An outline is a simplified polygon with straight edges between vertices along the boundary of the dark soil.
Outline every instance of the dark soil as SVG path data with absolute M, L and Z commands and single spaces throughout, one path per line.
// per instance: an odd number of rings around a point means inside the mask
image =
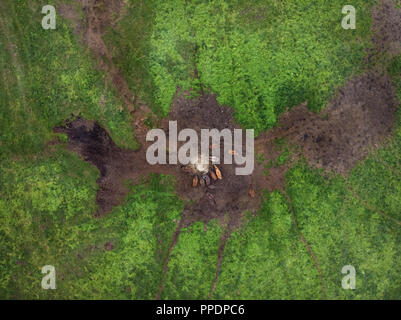
M 286 136 L 292 139 L 302 150 L 309 163 L 317 167 L 345 174 L 359 161 L 365 158 L 371 148 L 375 148 L 387 137 L 391 134 L 398 104 L 391 78 L 371 72 L 350 80 L 338 93 L 321 114 L 312 113 L 304 106 L 294 108 L 282 116 L 279 127 L 273 132 L 274 136 Z
M 223 223 L 227 222 L 225 219 L 225 213 L 229 214 L 231 223 L 237 224 L 240 220 L 241 214 L 245 209 L 251 210 L 256 208 L 255 200 L 250 198 L 248 192 L 252 181 L 251 176 L 239 176 L 235 175 L 235 165 L 230 165 L 223 164 L 218 165 L 224 178 L 214 183 L 212 188 L 206 188 L 202 187 L 194 188 L 191 187 L 192 179 L 192 174 L 185 174 L 182 178 L 178 192 L 186 198 L 192 200 L 193 204 L 185 208 L 183 215 L 185 218 L 185 226 L 195 221 L 202 221 L 206 222 L 213 218 L 217 218 Z M 228 128 L 232 130 L 240 127 L 234 123 L 230 108 L 219 106 L 214 95 L 206 94 L 200 98 L 189 99 L 184 95 L 176 96 L 173 102 L 171 112 L 168 120 L 177 120 L 178 131 L 185 128 L 193 128 L 197 133 L 200 138 L 200 129 L 210 129 L 214 128 L 221 130 Z M 163 122 L 164 131 L 168 132 L 168 122 L 167 120 Z M 220 154 L 221 159 L 224 153 L 223 145 L 221 143 Z M 208 194 L 213 195 L 212 200 Z
M 373 43 L 375 47 L 373 49 L 379 52 L 387 52 L 391 57 L 401 53 L 401 10 L 396 7 L 396 1 L 392 0 L 381 0 L 378 5 L 374 7 L 372 14 L 373 20 Z
M 78 153 L 85 160 L 96 166 L 100 172 L 100 176 L 97 182 L 99 186 L 97 197 L 98 210 L 97 215 L 102 215 L 110 211 L 115 206 L 121 203 L 128 190 L 125 186 L 125 180 L 131 180 L 135 183 L 139 182 L 141 177 L 146 178 L 150 173 L 167 174 L 174 176 L 176 180 L 176 191 L 189 204 L 185 208 L 182 216 L 183 222 L 181 227 L 185 227 L 196 221 L 202 221 L 206 223 L 213 218 L 217 218 L 222 222 L 237 225 L 240 221 L 242 212 L 247 209 L 252 211 L 259 206 L 258 199 L 249 197 L 249 189 L 252 182 L 252 176 L 235 176 L 235 165 L 219 165 L 224 179 L 213 182 L 207 187 L 192 188 L 192 180 L 193 174 L 187 172 L 179 165 L 149 165 L 146 159 L 146 150 L 149 143 L 143 141 L 141 149 L 136 152 L 119 148 L 112 140 L 107 132 L 95 122 L 78 118 L 72 122 L 68 122 L 63 126 L 55 128 L 55 132 L 67 133 L 70 149 Z M 178 130 L 189 127 L 199 131 L 203 128 L 216 128 L 220 130 L 224 128 L 235 128 L 229 108 L 219 106 L 214 95 L 206 95 L 196 99 L 188 99 L 183 96 L 178 97 L 174 100 L 170 118 L 162 122 L 162 127 L 168 134 L 168 120 L 176 120 L 178 125 Z M 222 146 L 221 151 L 221 156 L 224 151 Z M 228 222 L 225 214 L 229 215 Z
M 96 198 L 98 206 L 98 211 L 95 215 L 102 215 L 110 211 L 114 206 L 118 205 L 128 190 L 125 188 L 124 181 L 131 171 L 135 170 L 134 163 L 132 163 L 132 151 L 127 150 L 123 150 L 116 146 L 106 131 L 95 122 L 81 119 L 78 119 L 72 122 L 68 122 L 62 127 L 57 127 L 54 131 L 68 134 L 69 148 L 79 154 L 84 160 L 89 162 L 99 169 L 100 175 L 97 181 L 99 188 Z
M 109 241 L 105 243 L 104 246 L 104 250 L 106 251 L 110 251 L 114 249 L 114 246 L 112 242 L 110 241 Z

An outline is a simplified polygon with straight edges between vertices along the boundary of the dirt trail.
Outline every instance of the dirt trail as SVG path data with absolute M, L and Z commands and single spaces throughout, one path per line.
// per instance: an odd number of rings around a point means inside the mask
M 373 24 L 373 42 L 374 46 L 373 48 L 376 52 L 387 53 L 391 57 L 401 54 L 401 10 L 397 6 L 396 1 L 392 0 L 380 0 L 378 5 L 374 7 L 372 12 Z
M 59 12 L 63 17 L 72 22 L 75 33 L 78 33 L 82 37 L 84 44 L 90 48 L 96 58 L 99 68 L 103 70 L 107 76 L 106 81 L 110 83 L 117 91 L 125 103 L 126 108 L 134 115 L 134 124 L 135 138 L 141 142 L 145 141 L 147 129 L 143 122 L 150 113 L 151 115 L 151 110 L 131 92 L 125 79 L 114 63 L 109 49 L 104 42 L 103 37 L 110 26 L 115 27 L 117 22 L 124 13 L 124 4 L 122 0 L 76 0 L 76 2 L 85 14 L 85 21 L 81 20 L 79 15 L 73 5 L 61 4 L 59 8 Z
M 227 239 L 228 239 L 230 235 L 230 231 L 227 230 L 226 232 L 221 235 L 220 243 L 218 251 L 218 258 L 216 268 L 216 272 L 215 277 L 212 284 L 211 290 L 208 297 L 210 299 L 212 298 L 215 290 L 220 272 L 221 266 L 223 259 L 224 250 L 226 245 Z
M 169 248 L 168 255 L 165 262 L 163 267 L 163 271 L 161 283 L 158 294 L 155 298 L 156 300 L 160 300 L 164 287 L 165 279 L 169 262 L 174 248 L 178 241 L 178 238 L 182 228 L 182 221 L 184 220 L 181 220 L 178 225 L 173 235 L 170 247 Z

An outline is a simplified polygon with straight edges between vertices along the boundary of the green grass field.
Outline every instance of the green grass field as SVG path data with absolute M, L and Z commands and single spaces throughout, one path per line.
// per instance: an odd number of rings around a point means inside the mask
M 74 32 L 69 22 L 58 16 L 56 31 L 43 30 L 41 8 L 47 1 L 12 0 L 0 2 L 0 299 L 154 299 L 159 292 L 165 262 L 184 204 L 174 192 L 174 178 L 153 175 L 141 184 L 132 186 L 124 202 L 103 218 L 95 218 L 98 170 L 66 149 L 66 136 L 53 134 L 52 128 L 77 115 L 97 121 L 107 130 L 118 146 L 133 149 L 138 147 L 132 127 L 133 119 L 115 89 L 105 84 L 105 74 L 96 65 L 96 60 Z M 217 94 L 218 102 L 234 109 L 236 118 L 243 127 L 252 128 L 258 133 L 273 127 L 282 112 L 307 100 L 312 111 L 320 111 L 346 81 L 367 68 L 363 62 L 365 50 L 371 46 L 371 3 L 361 0 L 352 1 L 359 14 L 357 30 L 346 32 L 340 26 L 342 1 L 258 0 L 249 6 L 247 1 L 197 0 L 190 1 L 128 0 L 125 15 L 103 38 L 112 49 L 113 61 L 127 80 L 128 86 L 160 116 L 167 116 L 177 88 L 200 95 L 201 88 Z M 320 265 L 326 297 L 330 299 L 401 299 L 401 228 L 394 220 L 401 221 L 401 118 L 398 114 L 395 131 L 389 141 L 356 166 L 347 177 L 314 169 L 301 159 L 287 174 L 285 190 L 292 203 L 279 191 L 265 194 L 263 204 L 256 217 L 244 216 L 244 225 L 233 232 L 227 242 L 213 299 L 320 299 L 322 290 L 316 267 L 291 221 L 291 206 L 298 222 L 298 227 L 310 244 Z M 163 299 L 207 299 L 215 276 L 220 236 L 225 230 L 213 219 L 205 229 L 200 222 L 182 230 L 171 255 L 164 281 Z M 41 267 L 50 264 L 57 268 L 57 290 L 41 289 Z M 357 290 L 343 290 L 341 268 L 346 265 L 354 265 L 357 272 Z M 388 67 L 401 98 L 401 57 L 396 57 Z M 104 250 L 105 243 L 111 241 L 114 250 Z M 57 145 L 48 145 L 56 136 L 62 142 Z

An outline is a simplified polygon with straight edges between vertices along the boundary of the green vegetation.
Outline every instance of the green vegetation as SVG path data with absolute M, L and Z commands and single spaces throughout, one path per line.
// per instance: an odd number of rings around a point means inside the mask
M 101 222 L 102 228 L 108 230 L 107 237 L 116 247 L 112 250 L 94 257 L 88 257 L 85 276 L 68 283 L 74 290 L 74 297 L 80 298 L 125 299 L 154 299 L 158 293 L 162 277 L 164 263 L 167 257 L 173 234 L 177 226 L 183 206 L 173 191 L 173 185 L 167 177 L 152 176 L 146 186 L 138 186 L 132 187 L 130 195 L 126 198 L 125 204 L 117 208 Z
M 205 231 L 203 224 L 199 222 L 181 231 L 178 242 L 175 247 L 168 265 L 168 270 L 166 276 L 162 298 L 165 299 L 207 299 L 210 292 L 213 280 L 215 276 L 220 236 L 223 231 L 216 221 L 212 220 L 207 226 Z
M 398 99 L 401 100 L 401 55 L 394 57 L 390 63 L 388 70 L 389 74 L 393 77 L 394 82 L 397 89 L 397 91 Z
M 134 148 L 138 146 L 134 140 L 130 117 L 127 111 L 118 110 L 122 103 L 111 89 L 105 89 L 104 75 L 97 71 L 91 58 L 78 43 L 71 29 L 59 15 L 57 21 L 57 32 L 43 30 L 41 23 L 42 16 L 41 9 L 46 1 L 17 1 L 2 1 L 0 8 L 0 47 L 0 68 L 2 72 L 0 79 L 0 100 L 2 105 L 0 123 L 1 130 L 0 135 L 1 146 L 0 157 L 4 158 L 11 155 L 26 155 L 43 150 L 46 143 L 53 138 L 52 128 L 73 115 L 80 115 L 86 118 L 97 120 L 110 131 L 111 136 L 121 146 Z
M 327 297 L 333 299 L 388 299 L 400 298 L 399 291 L 400 285 L 397 279 L 400 271 L 400 226 L 391 220 L 380 215 L 381 210 L 387 210 L 386 199 L 392 199 L 395 206 L 397 201 L 399 206 L 400 198 L 394 199 L 394 193 L 390 188 L 386 189 L 389 193 L 381 203 L 377 203 L 363 200 L 369 196 L 361 190 L 362 182 L 371 182 L 377 186 L 389 184 L 394 179 L 401 176 L 390 177 L 382 168 L 370 165 L 372 160 L 368 159 L 365 163 L 354 170 L 350 178 L 346 180 L 335 176 L 327 179 L 314 170 L 308 169 L 305 165 L 299 164 L 290 171 L 288 177 L 288 189 L 300 229 L 308 240 L 314 250 L 321 267 L 326 286 Z M 344 265 L 353 265 L 357 271 L 357 290 L 343 290 L 340 283 L 343 276 L 340 271 Z
M 27 162 L 15 161 L 0 164 L 1 177 L 0 184 L 1 195 L 0 204 L 0 241 L 2 250 L 0 250 L 0 296 L 4 298 L 50 298 L 54 295 L 62 294 L 58 297 L 66 297 L 70 291 L 67 286 L 63 291 L 63 281 L 60 281 L 60 291 L 49 292 L 41 289 L 40 283 L 42 278 L 41 269 L 44 265 L 50 264 L 56 266 L 59 277 L 70 276 L 72 263 L 77 260 L 76 252 L 96 242 L 101 234 L 94 232 L 98 226 L 91 214 L 95 209 L 95 199 L 97 171 L 76 156 L 61 150 L 46 157 L 39 157 L 35 160 Z
M 336 175 L 325 176 L 318 170 L 309 168 L 305 162 L 300 161 L 288 172 L 286 191 L 289 195 L 299 228 L 313 249 L 322 272 L 326 298 L 332 299 L 400 299 L 400 286 L 399 282 L 401 233 L 400 227 L 395 220 L 400 221 L 399 208 L 401 204 L 400 188 L 401 182 L 401 139 L 400 121 L 391 143 L 375 152 L 365 161 L 359 164 L 346 179 Z M 248 218 L 243 227 L 233 233 L 227 243 L 218 283 L 213 298 L 220 299 L 317 299 L 321 297 L 321 289 L 317 270 L 310 255 L 306 250 L 297 233 L 292 222 L 287 200 L 278 191 L 265 196 L 264 203 L 258 216 Z M 341 269 L 347 265 L 355 266 L 357 274 L 356 290 L 343 290 L 341 283 L 343 276 Z
M 152 1 L 144 1 L 129 1 L 125 8 L 125 14 L 118 23 L 118 29 L 110 28 L 104 39 L 109 48 L 112 48 L 113 60 L 114 65 L 118 68 L 126 80 L 133 93 L 142 100 L 152 103 L 153 99 L 152 81 L 148 71 L 148 65 L 144 63 L 149 54 L 149 43 L 153 29 L 154 18 L 155 14 Z M 153 105 L 153 109 L 156 113 L 160 113 L 157 106 Z
M 221 271 L 214 298 L 219 299 L 319 299 L 321 290 L 318 275 L 311 259 L 293 226 L 286 199 L 278 192 L 274 192 L 266 197 L 260 213 L 257 217 L 249 217 L 244 227 L 233 233 L 226 246 Z
M 257 133 L 274 125 L 279 114 L 288 108 L 308 100 L 310 109 L 317 111 L 321 110 L 336 88 L 359 69 L 370 36 L 369 4 L 361 0 L 352 2 L 358 12 L 358 29 L 345 33 L 339 22 L 343 17 L 341 10 L 343 3 L 339 1 L 301 1 L 288 0 L 279 2 L 271 0 L 246 1 L 234 0 L 154 1 L 130 1 L 129 12 L 136 9 L 135 14 L 126 16 L 121 22 L 118 30 L 112 32 L 115 44 L 123 43 L 122 50 L 115 52 L 115 60 L 128 69 L 129 75 L 136 74 L 145 79 L 143 90 L 149 89 L 149 78 L 152 84 L 152 97 L 150 101 L 155 109 L 167 114 L 178 86 L 182 90 L 199 90 L 200 86 L 217 94 L 219 103 L 233 107 L 238 121 L 245 127 L 254 128 Z M 196 65 L 199 79 L 193 77 Z M 149 13 L 149 7 L 153 8 L 154 16 Z M 138 11 L 145 14 L 138 19 Z M 148 75 L 144 74 L 144 65 Z
M 123 206 L 114 209 L 113 213 L 102 219 L 95 219 L 92 215 L 95 209 L 96 171 L 76 157 L 61 151 L 47 159 L 39 159 L 33 163 L 15 163 L 0 168 L 4 175 L 4 179 L 1 184 L 2 196 L 0 203 L 0 240 L 2 244 L 0 271 L 1 275 L 0 296 L 4 298 L 43 298 L 50 299 L 59 298 L 150 299 L 155 298 L 160 286 L 163 266 L 182 207 L 176 195 L 172 192 L 173 186 L 167 177 L 152 176 L 146 184 L 133 187 Z M 55 265 L 57 274 L 57 290 L 43 290 L 40 285 L 42 277 L 41 268 L 46 264 Z M 105 251 L 104 245 L 110 242 L 114 247 L 113 251 Z
M 276 139 L 275 144 L 272 149 L 273 152 L 279 152 L 279 155 L 274 159 L 267 160 L 263 154 L 256 154 L 256 160 L 260 166 L 263 164 L 264 168 L 264 174 L 267 175 L 269 174 L 271 168 L 275 167 L 279 167 L 285 165 L 290 159 L 294 151 L 299 149 L 297 146 L 290 144 L 283 139 Z
M 152 175 L 137 185 L 127 185 L 129 192 L 124 202 L 105 217 L 95 219 L 98 170 L 66 149 L 67 136 L 51 132 L 53 127 L 76 115 L 96 120 L 107 129 L 115 142 L 122 147 L 137 148 L 130 117 L 113 87 L 105 85 L 105 75 L 99 71 L 91 54 L 79 41 L 70 24 L 58 15 L 56 32 L 41 29 L 41 8 L 46 2 L 15 0 L 0 2 L 0 129 L 0 299 L 154 299 L 159 292 L 174 233 L 180 220 L 184 204 L 174 192 L 174 181 L 169 177 Z M 158 115 L 167 115 L 177 88 L 197 94 L 203 88 L 217 94 L 219 102 L 233 108 L 240 123 L 259 132 L 274 125 L 282 111 L 306 100 L 314 111 L 320 111 L 336 88 L 362 69 L 361 61 L 371 38 L 369 12 L 371 4 L 362 0 L 352 1 L 359 13 L 357 30 L 344 32 L 340 26 L 342 2 L 338 0 L 286 0 L 282 1 L 202 0 L 129 0 L 116 30 L 110 29 L 105 40 L 112 50 L 115 64 L 121 71 L 132 91 L 141 99 L 149 103 Z M 264 194 L 262 207 L 256 216 L 244 216 L 244 224 L 227 239 L 218 280 L 212 299 L 320 299 L 322 287 L 314 260 L 300 238 L 299 231 L 305 236 L 319 263 L 326 297 L 332 299 L 400 299 L 401 247 L 400 215 L 401 199 L 401 116 L 398 115 L 395 131 L 384 146 L 372 152 L 345 177 L 313 169 L 302 159 L 287 173 L 285 190 Z M 162 299 L 206 299 L 210 294 L 215 276 L 220 240 L 226 230 L 213 219 L 206 226 L 198 222 L 182 230 L 171 253 L 163 284 Z M 287 164 L 293 150 L 281 139 L 276 142 L 280 155 L 273 161 L 267 162 L 267 155 L 259 154 L 256 159 L 267 168 Z M 58 290 L 43 290 L 41 268 L 48 264 L 56 266 Z M 343 290 L 341 268 L 346 265 L 356 266 L 357 290 Z M 401 100 L 401 56 L 393 59 L 388 69 Z M 62 143 L 55 145 L 47 144 L 56 137 Z M 293 225 L 292 212 L 296 218 L 299 230 Z

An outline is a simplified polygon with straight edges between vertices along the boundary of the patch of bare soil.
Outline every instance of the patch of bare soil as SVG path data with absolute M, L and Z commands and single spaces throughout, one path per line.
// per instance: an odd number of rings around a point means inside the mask
M 149 165 L 146 159 L 146 148 L 150 143 L 144 141 L 141 149 L 136 152 L 119 148 L 112 140 L 107 132 L 98 123 L 78 118 L 60 127 L 55 128 L 55 132 L 67 133 L 70 149 L 76 152 L 85 160 L 96 166 L 100 172 L 100 176 L 98 180 L 99 190 L 97 194 L 98 215 L 102 215 L 110 211 L 114 206 L 119 205 L 127 192 L 124 181 L 128 179 L 135 183 L 139 182 L 141 177 L 145 178 L 149 173 L 168 174 L 176 178 L 176 191 L 187 203 L 182 216 L 182 227 L 186 227 L 196 221 L 202 221 L 206 223 L 215 217 L 224 224 L 229 223 L 230 226 L 239 225 L 241 218 L 241 213 L 245 210 L 253 210 L 259 208 L 258 197 L 252 198 L 249 194 L 249 190 L 252 183 L 252 176 L 235 176 L 235 165 L 222 164 L 218 165 L 224 179 L 214 181 L 211 178 L 210 185 L 192 187 L 193 173 L 189 173 L 180 165 Z M 199 138 L 201 129 L 212 128 L 223 129 L 236 127 L 233 123 L 230 109 L 218 105 L 215 96 L 209 95 L 194 99 L 188 99 L 183 95 L 174 99 L 172 111 L 170 117 L 161 124 L 168 137 L 168 119 L 177 121 L 178 129 L 192 128 L 198 132 Z M 224 149 L 222 145 L 219 155 L 223 156 Z M 225 214 L 229 216 L 228 221 Z
M 114 249 L 114 244 L 110 241 L 109 241 L 105 243 L 104 246 L 104 250 L 106 251 L 110 251 Z
M 108 134 L 98 123 L 78 118 L 76 121 L 68 122 L 62 127 L 58 127 L 54 129 L 55 132 L 66 133 L 68 136 L 70 149 L 78 153 L 84 160 L 89 162 L 99 169 L 100 175 L 97 181 L 99 188 L 96 198 L 98 209 L 97 216 L 102 215 L 112 210 L 113 207 L 119 204 L 121 200 L 127 192 L 127 190 L 124 185 L 124 180 L 131 170 L 135 170 L 135 163 L 132 162 L 132 151 L 127 150 L 123 150 L 116 146 Z
M 370 72 L 361 76 L 351 79 L 338 93 L 321 114 L 312 113 L 303 105 L 294 108 L 281 116 L 279 126 L 274 130 L 268 133 L 265 139 L 269 140 L 273 137 L 286 137 L 300 146 L 303 154 L 312 165 L 345 174 L 360 160 L 366 157 L 369 151 L 377 146 L 387 137 L 391 134 L 398 104 L 393 84 L 389 77 L 375 72 Z
M 237 176 L 235 173 L 235 165 L 222 164 L 218 166 L 222 173 L 223 179 L 212 183 L 209 187 L 203 187 L 191 188 L 192 173 L 184 173 L 177 191 L 187 199 L 192 200 L 191 204 L 186 207 L 183 212 L 184 226 L 188 225 L 196 221 L 204 221 L 206 224 L 210 219 L 215 218 L 219 219 L 223 224 L 226 224 L 225 215 L 229 214 L 230 220 L 230 224 L 238 224 L 241 219 L 241 212 L 247 209 L 251 210 L 257 207 L 255 200 L 250 197 L 248 193 L 252 181 L 251 176 Z M 173 102 L 171 111 L 168 121 L 174 120 L 177 121 L 178 131 L 187 128 L 194 129 L 201 137 L 200 130 L 216 128 L 217 130 L 240 128 L 233 122 L 231 110 L 223 106 L 219 106 L 214 95 L 206 94 L 201 97 L 194 99 L 189 99 L 184 95 L 177 95 Z M 220 154 L 219 158 L 222 159 L 224 154 L 224 147 L 222 142 L 220 148 Z M 168 132 L 168 122 L 167 120 L 163 122 L 164 131 Z
M 387 52 L 391 57 L 401 53 L 401 9 L 396 7 L 398 1 L 392 0 L 381 0 L 378 5 L 374 7 L 372 14 L 373 20 L 373 31 L 374 33 L 373 42 L 376 48 L 373 49 L 382 52 Z

